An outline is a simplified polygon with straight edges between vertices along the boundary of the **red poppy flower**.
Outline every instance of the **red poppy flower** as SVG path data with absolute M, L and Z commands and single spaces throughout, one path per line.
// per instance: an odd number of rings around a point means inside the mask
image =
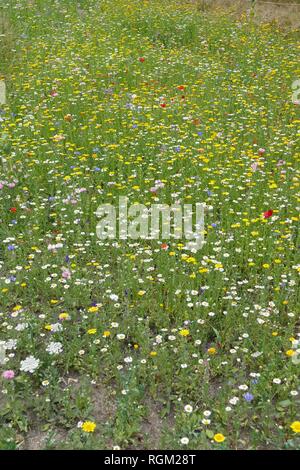
M 273 214 L 273 210 L 269 210 L 265 212 L 264 213 L 263 215 L 264 217 L 266 219 L 270 218 Z
M 9 209 L 11 213 L 12 211 L 14 214 L 17 210 L 16 207 L 13 207 Z
M 167 243 L 163 243 L 161 246 L 161 249 L 166 250 L 169 248 Z
M 145 58 L 144 57 L 140 57 L 139 60 L 142 64 L 145 60 Z
M 166 103 L 162 103 L 159 105 L 163 108 L 167 107 L 166 106 Z
M 183 85 L 181 85 L 176 88 L 179 90 L 185 90 L 185 86 Z

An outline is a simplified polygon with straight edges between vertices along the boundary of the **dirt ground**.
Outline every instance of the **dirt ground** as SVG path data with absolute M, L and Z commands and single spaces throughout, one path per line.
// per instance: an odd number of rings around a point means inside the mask
M 300 27 L 300 0 L 285 0 L 269 2 L 259 1 L 254 2 L 251 0 L 190 0 L 190 3 L 194 3 L 197 9 L 206 11 L 219 9 L 221 11 L 226 11 L 233 15 L 238 15 L 245 14 L 248 16 L 253 15 L 254 20 L 261 22 L 268 22 L 277 21 L 281 26 L 296 29 Z

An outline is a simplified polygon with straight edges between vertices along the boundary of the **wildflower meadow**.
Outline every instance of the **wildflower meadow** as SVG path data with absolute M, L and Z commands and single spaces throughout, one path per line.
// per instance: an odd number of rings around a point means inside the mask
M 257 21 L 251 13 L 234 17 L 223 10 L 206 10 L 200 1 L 146 0 L 0 0 L 0 449 L 209 450 L 299 449 L 300 421 L 299 224 L 300 30 L 281 27 L 277 22 Z M 187 236 L 187 212 L 202 205 L 195 225 L 195 212 L 190 220 L 192 237 Z

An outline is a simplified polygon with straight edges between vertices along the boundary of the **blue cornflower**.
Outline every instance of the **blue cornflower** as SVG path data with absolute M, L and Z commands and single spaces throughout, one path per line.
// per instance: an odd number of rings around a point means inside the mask
M 244 399 L 248 402 L 251 402 L 254 398 L 254 396 L 249 392 L 248 392 L 243 395 Z

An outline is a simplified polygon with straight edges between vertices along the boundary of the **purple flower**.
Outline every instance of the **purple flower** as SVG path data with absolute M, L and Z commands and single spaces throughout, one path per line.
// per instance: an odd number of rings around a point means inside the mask
M 13 251 L 15 248 L 15 246 L 10 244 L 11 245 L 7 245 L 9 246 L 7 247 L 9 251 Z
M 254 398 L 254 396 L 250 393 L 248 392 L 243 395 L 244 399 L 248 402 L 251 402 Z

